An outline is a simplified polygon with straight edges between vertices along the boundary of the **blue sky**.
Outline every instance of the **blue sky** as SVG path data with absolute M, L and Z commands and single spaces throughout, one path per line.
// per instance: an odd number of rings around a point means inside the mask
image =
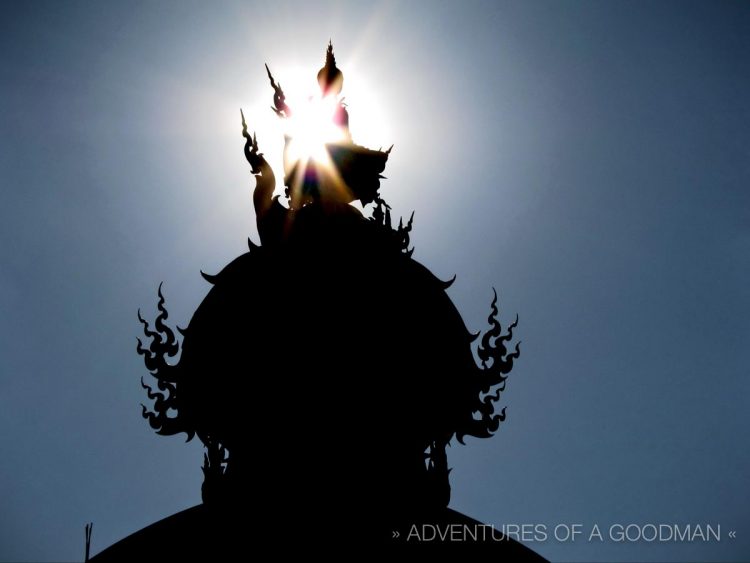
M 0 7 L 0 237 L 0 561 L 82 560 L 84 522 L 94 521 L 94 553 L 134 530 L 200 501 L 201 446 L 154 435 L 140 416 L 142 363 L 135 351 L 138 306 L 152 317 L 158 283 L 162 280 L 172 320 L 184 326 L 208 289 L 198 270 L 213 272 L 244 251 L 248 234 L 257 240 L 250 196 L 252 183 L 242 152 L 238 108 L 243 107 L 268 157 L 280 154 L 282 140 L 273 121 L 263 64 L 268 62 L 283 85 L 296 68 L 317 72 L 330 37 L 344 73 L 354 139 L 384 146 L 395 144 L 381 192 L 399 215 L 415 212 L 414 257 L 443 278 L 458 274 L 450 293 L 471 329 L 483 329 L 494 285 L 499 291 L 505 320 L 519 314 L 523 353 L 504 394 L 509 416 L 495 438 L 450 448 L 454 508 L 489 523 L 583 524 L 720 524 L 725 535 L 720 543 L 556 542 L 529 544 L 551 560 L 736 561 L 750 553 L 750 512 L 746 504 L 750 454 L 747 436 L 750 240 L 750 7 L 739 2 L 454 2 L 202 3 L 164 2 L 4 2 Z M 380 129 L 357 127 L 373 113 Z

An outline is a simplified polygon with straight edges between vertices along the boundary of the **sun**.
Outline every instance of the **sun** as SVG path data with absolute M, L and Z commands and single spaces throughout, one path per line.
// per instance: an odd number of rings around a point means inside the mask
M 275 75 L 283 89 L 293 114 L 282 122 L 283 133 L 291 139 L 286 154 L 295 161 L 314 159 L 324 166 L 329 159 L 325 144 L 353 140 L 365 146 L 390 146 L 393 133 L 390 120 L 382 105 L 377 86 L 353 65 L 347 65 L 343 96 L 332 94 L 322 96 L 318 83 L 312 80 L 307 66 L 292 64 L 273 69 Z M 334 116 L 341 104 L 351 113 L 351 132 L 336 125 Z
M 378 149 L 367 148 L 371 143 L 361 138 L 360 131 L 369 139 L 374 135 L 385 138 L 382 115 L 377 109 L 378 104 L 365 104 L 361 102 L 375 98 L 373 89 L 365 86 L 364 90 L 347 89 L 347 94 L 352 93 L 355 105 L 368 110 L 356 115 L 356 143 L 350 130 L 349 103 L 342 95 L 344 74 L 337 66 L 330 41 L 324 66 L 318 71 L 316 83 L 303 77 L 308 75 L 286 67 L 275 73 L 266 65 L 266 71 L 274 94 L 271 108 L 279 118 L 284 137 L 284 148 L 282 156 L 284 175 L 284 194 L 291 209 L 299 209 L 314 201 L 324 201 L 328 204 L 358 201 L 357 194 L 365 194 L 363 202 L 371 202 L 379 186 L 378 171 L 382 171 L 390 151 L 382 152 L 382 139 Z M 353 158 L 371 165 L 366 169 L 381 167 L 366 180 L 350 174 Z M 356 71 L 354 83 L 362 82 Z
M 319 165 L 328 165 L 330 160 L 326 148 L 326 144 L 346 141 L 348 137 L 347 131 L 335 123 L 335 116 L 340 107 L 337 99 L 333 95 L 324 97 L 311 97 L 295 107 L 294 112 L 287 120 L 287 134 L 290 140 L 287 149 L 287 157 L 291 163 L 306 162 L 312 159 Z

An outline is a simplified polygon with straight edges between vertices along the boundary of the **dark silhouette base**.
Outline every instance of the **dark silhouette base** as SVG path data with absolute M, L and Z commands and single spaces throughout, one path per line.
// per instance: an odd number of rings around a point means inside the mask
M 275 555 L 300 553 L 301 549 L 311 549 L 309 555 L 354 554 L 370 548 L 390 549 L 404 553 L 439 549 L 441 553 L 480 549 L 498 561 L 521 562 L 542 562 L 546 560 L 521 543 L 502 534 L 485 529 L 485 539 L 474 541 L 461 531 L 471 532 L 483 528 L 479 522 L 450 509 L 442 509 L 420 518 L 404 519 L 392 529 L 373 529 L 350 521 L 346 515 L 329 515 L 328 511 L 321 508 L 303 519 L 291 512 L 283 517 L 265 519 L 244 517 L 241 511 L 231 515 L 202 504 L 165 518 L 119 541 L 92 558 L 93 563 L 104 563 L 118 561 L 211 561 L 232 560 L 237 557 L 255 554 L 259 548 L 269 549 Z M 452 540 L 449 530 L 453 530 Z

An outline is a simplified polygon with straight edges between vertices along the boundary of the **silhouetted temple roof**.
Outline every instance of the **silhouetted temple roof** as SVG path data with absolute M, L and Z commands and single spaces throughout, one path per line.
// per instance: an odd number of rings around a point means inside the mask
M 204 505 L 198 505 L 163 519 L 119 541 L 89 560 L 96 563 L 145 560 L 154 561 L 217 561 L 252 553 L 261 547 L 272 547 L 276 553 L 308 547 L 320 549 L 321 553 L 350 552 L 357 549 L 388 548 L 408 552 L 439 548 L 442 552 L 465 552 L 481 547 L 482 551 L 497 557 L 496 561 L 529 562 L 542 562 L 546 560 L 518 541 L 509 538 L 454 510 L 446 509 L 398 526 L 393 530 L 376 531 L 365 527 L 350 529 L 345 514 L 339 522 L 329 522 L 321 528 L 320 521 L 331 519 L 323 509 L 319 511 L 317 524 L 307 529 L 296 523 L 293 509 L 285 519 L 265 521 L 261 516 L 242 518 L 241 511 L 231 514 L 214 511 Z M 471 541 L 471 534 L 480 528 L 477 541 Z M 338 523 L 347 529 L 346 533 L 337 533 Z M 312 538 L 310 530 L 316 531 Z M 442 533 L 445 541 L 439 538 Z

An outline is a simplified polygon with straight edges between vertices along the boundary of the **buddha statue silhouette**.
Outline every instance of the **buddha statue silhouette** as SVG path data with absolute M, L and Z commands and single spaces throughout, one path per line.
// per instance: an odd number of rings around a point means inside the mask
M 491 303 L 490 328 L 480 337 L 469 332 L 446 292 L 449 285 L 412 258 L 409 238 L 413 220 L 393 226 L 390 209 L 378 192 L 390 151 L 370 150 L 351 141 L 348 110 L 338 98 L 344 80 L 329 43 L 324 66 L 318 74 L 321 97 L 309 100 L 311 108 L 290 108 L 281 87 L 266 67 L 274 95 L 274 111 L 290 124 L 284 151 L 285 206 L 275 193 L 275 176 L 242 118 L 245 156 L 255 177 L 253 199 L 260 240 L 216 275 L 203 275 L 213 285 L 182 334 L 182 343 L 166 323 L 167 312 L 160 285 L 158 313 L 153 327 L 138 314 L 148 341 L 137 345 L 158 390 L 141 381 L 154 405 L 141 410 L 157 434 L 197 436 L 205 446 L 203 505 L 163 521 L 100 553 L 100 561 L 145 551 L 159 557 L 216 553 L 253 544 L 285 546 L 290 538 L 329 552 L 375 545 L 425 544 L 408 531 L 423 523 L 472 525 L 480 524 L 449 509 L 450 489 L 446 447 L 454 438 L 462 444 L 465 436 L 490 438 L 506 415 L 494 410 L 519 351 L 518 344 L 509 349 L 515 321 L 504 332 L 498 320 L 497 297 Z M 509 557 L 535 560 L 535 553 L 496 533 L 486 541 L 503 548 Z M 316 149 L 299 137 L 310 133 L 292 123 L 295 119 L 327 129 Z M 373 207 L 369 217 L 350 204 L 354 200 Z M 317 111 L 317 117 L 309 120 L 304 111 Z

